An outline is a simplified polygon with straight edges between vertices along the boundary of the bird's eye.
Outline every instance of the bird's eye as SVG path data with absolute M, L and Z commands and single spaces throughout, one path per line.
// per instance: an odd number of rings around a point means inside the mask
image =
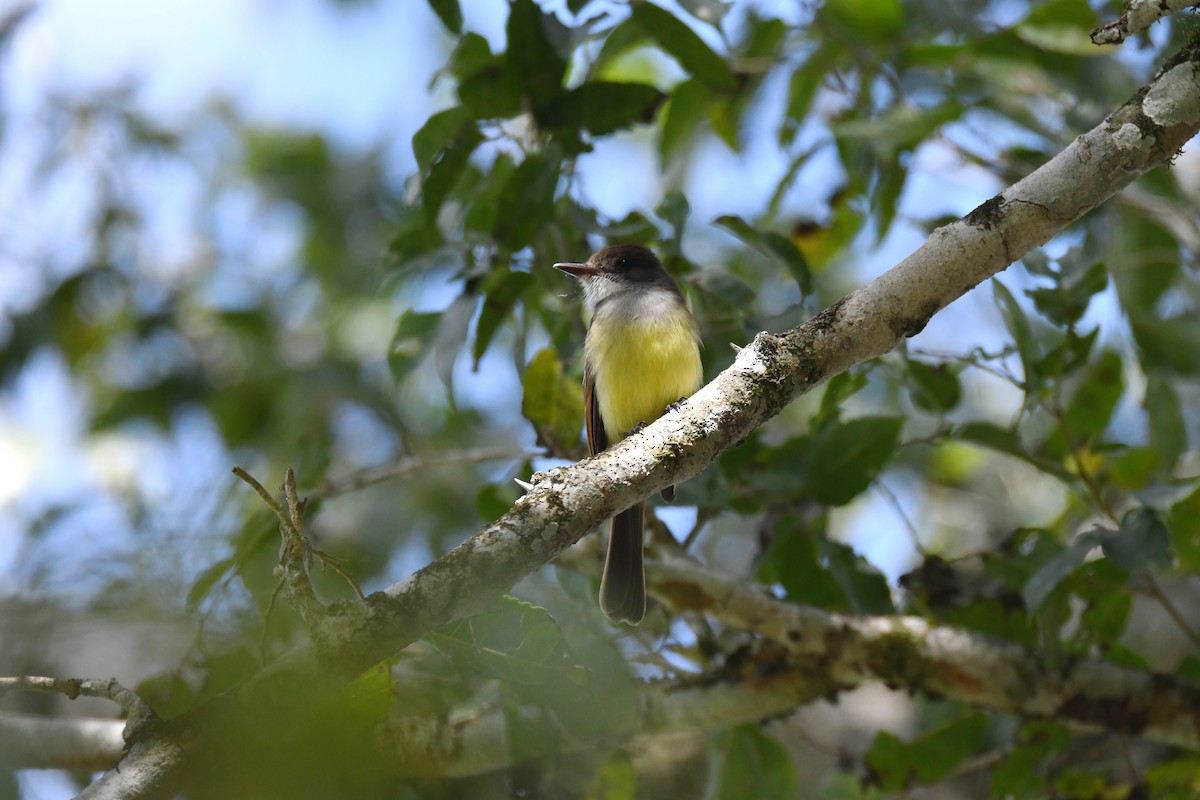
M 628 258 L 624 257 L 618 258 L 618 266 L 622 268 L 628 267 Z

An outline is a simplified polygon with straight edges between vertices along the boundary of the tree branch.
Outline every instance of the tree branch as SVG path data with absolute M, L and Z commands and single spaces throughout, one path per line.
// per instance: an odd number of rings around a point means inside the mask
M 1125 0 L 1124 9 L 1119 18 L 1095 29 L 1090 35 L 1091 41 L 1096 45 L 1120 44 L 1130 35 L 1149 28 L 1153 23 L 1172 14 L 1197 6 L 1196 0 Z
M 761 334 L 738 354 L 734 364 L 675 411 L 594 458 L 535 477 L 534 486 L 508 513 L 442 558 L 365 602 L 336 604 L 313 630 L 313 647 L 300 650 L 251 681 L 162 728 L 89 789 L 88 796 L 119 796 L 133 774 L 146 790 L 125 796 L 158 796 L 179 783 L 184 766 L 221 755 L 220 739 L 238 727 L 253 728 L 274 715 L 295 715 L 294 698 L 334 689 L 438 626 L 481 611 L 499 595 L 614 514 L 666 487 L 699 474 L 723 451 L 739 441 L 802 394 L 853 365 L 885 353 L 904 338 L 916 334 L 942 308 L 1031 249 L 1037 247 L 1149 169 L 1167 162 L 1200 128 L 1200 49 L 1194 41 L 1168 62 L 1158 76 L 1118 110 L 1038 170 L 956 222 L 935 231 L 923 246 L 886 274 L 848 296 L 803 325 L 781 334 Z M 907 628 L 909 621 L 898 620 L 894 631 L 879 631 L 877 641 L 895 647 L 895 655 L 920 656 L 919 642 L 930 648 L 951 647 L 954 633 Z M 933 690 L 978 677 L 974 673 L 936 674 L 891 675 L 899 683 Z M 1072 697 L 1036 697 L 1036 707 L 1072 711 L 1081 719 L 1095 709 L 1071 707 Z
M 121 758 L 125 746 L 122 733 L 126 723 L 122 720 L 79 718 L 67 719 L 9 712 L 0 714 L 0 765 L 8 769 L 54 769 L 98 771 L 112 768 Z

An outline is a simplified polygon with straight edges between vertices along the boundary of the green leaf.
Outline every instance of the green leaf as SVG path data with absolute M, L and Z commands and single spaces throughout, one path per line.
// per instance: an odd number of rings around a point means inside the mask
M 1077 568 L 1082 565 L 1087 556 L 1099 543 L 1091 531 L 1079 536 L 1075 542 L 1042 565 L 1029 579 L 1024 588 L 1022 594 L 1027 611 L 1031 616 L 1036 612 L 1055 589 Z
M 904 13 L 900 0 L 827 0 L 819 12 L 822 22 L 835 27 L 840 37 L 863 44 L 893 47 L 903 29 Z
M 1025 372 L 1025 390 L 1028 395 L 1036 394 L 1042 386 L 1042 377 L 1036 367 L 1041 357 L 1040 349 L 1033 336 L 1032 330 L 1024 312 L 1011 293 L 999 280 L 993 280 L 992 284 L 995 298 L 1006 327 L 1013 338 Z
M 535 117 L 541 122 L 541 112 L 561 94 L 568 63 L 559 53 L 558 44 L 566 42 L 569 34 L 553 14 L 544 12 L 531 0 L 512 0 L 506 30 L 507 47 L 504 55 L 507 75 L 515 84 L 520 94 L 528 98 Z
M 496 331 L 502 323 L 508 319 L 513 308 L 523 296 L 532 282 L 532 275 L 528 272 L 513 271 L 508 269 L 498 269 L 490 273 L 484 282 L 482 290 L 484 297 L 477 324 L 473 352 L 473 367 L 478 370 L 480 360 L 486 351 Z
M 830 574 L 838 584 L 847 599 L 849 610 L 859 614 L 887 614 L 895 611 L 887 581 L 882 573 L 849 546 L 821 537 L 817 543 L 822 559 Z
M 808 477 L 808 488 L 813 498 L 820 503 L 833 506 L 844 505 L 866 490 L 896 450 L 903 420 L 896 417 L 862 417 L 845 422 L 832 421 L 812 435 L 808 456 L 811 467 Z
M 1187 429 L 1178 395 L 1170 382 L 1156 372 L 1151 372 L 1147 377 L 1147 383 L 1142 404 L 1148 416 L 1149 436 L 1149 448 L 1159 455 L 1162 467 L 1169 472 L 1188 449 Z
M 736 800 L 740 798 L 755 798 L 759 800 L 790 800 L 796 796 L 799 780 L 790 757 L 780 744 L 756 723 L 722 730 L 712 736 L 709 743 L 710 771 L 705 800 Z
M 1090 39 L 1090 33 L 1098 24 L 1097 16 L 1085 0 L 1049 0 L 1038 4 L 1023 21 L 1013 28 L 1017 36 L 1024 41 L 1046 51 L 1074 56 L 1088 56 L 1099 55 L 1098 49 Z
M 609 634 L 600 635 L 594 628 L 585 625 L 572 625 L 563 630 L 571 660 L 586 667 L 586 680 L 580 683 L 576 671 L 564 673 L 563 678 L 543 688 L 540 692 L 562 726 L 579 741 L 622 741 L 631 736 L 640 717 L 638 687 L 629 671 L 629 665 Z
M 586 793 L 585 800 L 636 800 L 638 783 L 637 776 L 629 753 L 616 748 L 608 757 L 598 771 Z
M 506 182 L 502 195 L 506 204 L 498 216 L 494 232 L 495 238 L 511 252 L 516 252 L 531 243 L 553 215 L 554 203 L 562 162 L 550 152 L 528 155 Z
M 522 414 L 532 423 L 540 438 L 546 441 L 546 445 L 556 450 L 569 450 L 578 443 L 583 423 L 583 392 L 580 383 L 564 378 L 562 366 L 555 351 L 549 347 L 535 354 L 526 367 L 523 384 Z
M 1200 375 L 1200 320 L 1191 315 L 1166 318 L 1161 318 L 1145 314 L 1131 314 L 1130 321 L 1135 341 L 1141 352 L 1147 368 L 1158 368 L 1186 376 Z
M 1090 602 L 1081 615 L 1080 622 L 1093 636 L 1097 641 L 1103 644 L 1114 643 L 1125 632 L 1132 606 L 1132 595 L 1126 591 L 1108 591 Z
M 831 43 L 823 41 L 801 66 L 794 70 L 789 81 L 787 110 L 779 131 L 779 143 L 785 146 L 791 144 L 802 127 L 808 115 L 814 98 L 823 81 L 827 78 L 841 51 Z
M 422 209 L 427 225 L 431 226 L 435 224 L 442 205 L 461 177 L 467 166 L 469 157 L 483 140 L 483 136 L 473 124 L 461 129 L 459 133 L 450 140 L 436 161 L 431 164 L 422 183 Z
M 724 59 L 718 55 L 686 24 L 670 12 L 644 0 L 637 0 L 633 5 L 631 19 L 665 51 L 675 58 L 687 72 L 714 88 L 731 89 L 736 86 L 737 80 Z
M 1084 315 L 1092 298 L 1106 288 L 1108 283 L 1108 273 L 1103 262 L 1097 262 L 1071 279 L 1058 273 L 1051 274 L 1056 280 L 1056 286 L 1029 290 L 1024 293 L 1032 299 L 1036 308 L 1052 322 L 1060 326 L 1075 324 Z
M 468 134 L 471 126 L 471 116 L 460 106 L 455 106 L 431 115 L 413 137 L 412 142 L 413 152 L 420 170 L 425 171 L 429 169 L 440 154 L 459 137 Z
M 670 95 L 670 99 L 665 110 L 660 131 L 659 148 L 660 156 L 664 165 L 669 165 L 693 142 L 705 118 L 707 108 L 711 98 L 710 90 L 704 82 L 695 77 L 676 84 Z
M 987 717 L 981 713 L 970 712 L 920 736 L 905 744 L 887 731 L 878 734 L 865 759 L 881 787 L 887 790 L 901 790 L 915 783 L 932 784 L 948 776 L 967 758 L 975 753 L 984 742 L 988 723 Z
M 906 104 L 893 106 L 879 116 L 868 118 L 852 118 L 836 123 L 833 128 L 835 135 L 840 139 L 855 139 L 868 146 L 870 151 L 892 162 L 897 154 L 911 151 L 924 142 L 940 127 L 959 118 L 965 110 L 958 102 L 946 102 L 936 106 L 927 108 Z M 898 164 L 890 163 L 887 171 L 899 168 Z
M 672 255 L 680 256 L 679 248 L 687 218 L 690 213 L 690 205 L 685 195 L 677 190 L 669 190 L 655 209 L 655 215 L 669 224 L 672 230 L 672 249 L 676 252 Z M 668 260 L 665 253 L 664 261 Z
M 480 519 L 487 521 L 494 521 L 507 512 L 520 496 L 520 490 L 514 482 L 509 481 L 503 484 L 487 483 L 481 486 L 475 497 L 475 509 Z
M 1200 487 L 1170 507 L 1166 522 L 1172 545 L 1179 558 L 1181 567 L 1195 575 L 1200 575 Z
M 1119 529 L 1115 532 L 1105 529 L 1101 541 L 1106 557 L 1131 574 L 1146 569 L 1169 567 L 1171 563 L 1170 536 L 1166 526 L 1156 512 L 1146 507 L 1129 510 L 1122 518 Z
M 1033 797 L 1038 790 L 1044 789 L 1046 782 L 1046 767 L 1071 741 L 1071 735 L 1062 724 L 1038 721 L 1025 723 L 1017 734 L 1015 743 L 1007 757 L 992 769 L 988 797 L 996 800 L 1018 797 Z
M 540 117 L 543 127 L 552 130 L 569 130 L 586 129 L 594 136 L 601 136 L 638 125 L 652 122 L 655 111 L 666 97 L 656 88 L 647 84 L 596 81 L 583 84 L 565 93 L 550 104 Z
M 205 569 L 197 578 L 188 592 L 186 599 L 186 606 L 189 611 L 194 611 L 198 606 L 210 593 L 215 585 L 231 572 L 237 561 L 233 556 L 218 561 Z
M 790 600 L 833 610 L 849 611 L 851 606 L 842 584 L 825 565 L 819 534 L 804 529 L 800 520 L 792 516 L 785 516 L 774 526 L 770 547 L 761 559 L 758 570 L 758 579 L 768 584 L 781 584 Z
M 456 89 L 461 104 L 474 119 L 502 119 L 516 116 L 521 110 L 521 95 L 517 84 L 512 74 L 506 71 L 498 59 L 493 66 L 478 71 L 471 75 L 460 80 Z
M 430 634 L 426 640 L 442 652 L 489 676 L 510 683 L 539 686 L 568 670 L 571 664 L 561 658 L 561 631 L 545 609 L 506 595 L 498 600 L 492 608 L 482 614 L 447 625 Z
M 907 362 L 908 374 L 910 379 L 909 388 L 911 398 L 915 406 L 928 412 L 940 414 L 951 410 L 957 406 L 961 399 L 962 391 L 957 368 L 947 364 L 930 365 L 910 358 Z
M 1120 356 L 1114 351 L 1108 350 L 1102 353 L 1089 367 L 1068 404 L 1064 416 L 1064 430 L 1056 430 L 1047 444 L 1046 451 L 1049 456 L 1060 456 L 1068 452 L 1068 447 L 1073 448 L 1101 437 L 1105 431 L 1124 391 L 1123 375 L 1124 365 Z M 1064 442 L 1063 433 L 1069 434 L 1071 442 Z
M 458 35 L 462 34 L 463 15 L 458 0 L 429 0 L 429 5 L 445 27 L 453 34 Z
M 859 369 L 850 369 L 838 374 L 828 381 L 822 394 L 819 410 L 815 420 L 816 424 L 824 424 L 828 421 L 838 417 L 841 404 L 864 388 L 868 382 L 867 370 Z
M 805 257 L 790 239 L 776 232 L 758 230 L 736 215 L 723 215 L 712 221 L 728 230 L 744 242 L 769 259 L 786 269 L 797 283 L 802 294 L 807 295 L 812 292 L 812 277 Z
M 1047 561 L 1030 577 L 1023 590 L 1023 594 L 1027 610 L 1032 614 L 1059 585 L 1084 562 L 1088 554 L 1099 545 L 1111 563 L 1124 570 L 1131 573 L 1155 567 L 1166 567 L 1171 563 L 1169 534 L 1165 525 L 1154 511 L 1142 507 L 1126 512 L 1118 530 L 1097 526 L 1079 535 L 1069 547 Z
M 398 383 L 403 381 L 417 364 L 423 359 L 432 343 L 441 315 L 435 312 L 422 313 L 409 310 L 399 316 L 388 352 L 388 361 L 394 380 Z
M 492 54 L 490 47 L 486 38 L 476 33 L 469 32 L 462 35 L 450 56 L 448 60 L 448 68 L 450 73 L 461 80 L 488 69 L 495 69 L 501 67 L 501 61 L 499 57 Z

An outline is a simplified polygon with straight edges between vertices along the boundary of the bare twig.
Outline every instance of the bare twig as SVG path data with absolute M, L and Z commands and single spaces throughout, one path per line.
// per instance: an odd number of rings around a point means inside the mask
M 361 470 L 338 479 L 326 480 L 313 495 L 317 497 L 326 498 L 362 488 L 385 480 L 432 467 L 459 464 L 479 463 L 489 461 L 509 460 L 518 461 L 544 456 L 542 452 L 524 451 L 502 448 L 477 449 L 410 457 L 391 463 Z
M 122 708 L 131 726 L 135 728 L 158 717 L 150 705 L 135 693 L 121 685 L 115 678 L 103 679 L 84 679 L 31 676 L 16 676 L 12 677 L 0 677 L 0 694 L 9 691 L 32 691 L 63 694 L 71 699 L 84 696 L 110 700 Z

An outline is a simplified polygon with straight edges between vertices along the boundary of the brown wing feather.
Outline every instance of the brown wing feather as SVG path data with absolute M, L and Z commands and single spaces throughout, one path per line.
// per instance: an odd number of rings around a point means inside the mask
M 584 382 L 585 422 L 590 455 L 594 455 L 606 449 L 608 445 L 608 440 L 600 414 L 600 404 L 596 395 L 595 378 L 589 365 L 585 365 Z

